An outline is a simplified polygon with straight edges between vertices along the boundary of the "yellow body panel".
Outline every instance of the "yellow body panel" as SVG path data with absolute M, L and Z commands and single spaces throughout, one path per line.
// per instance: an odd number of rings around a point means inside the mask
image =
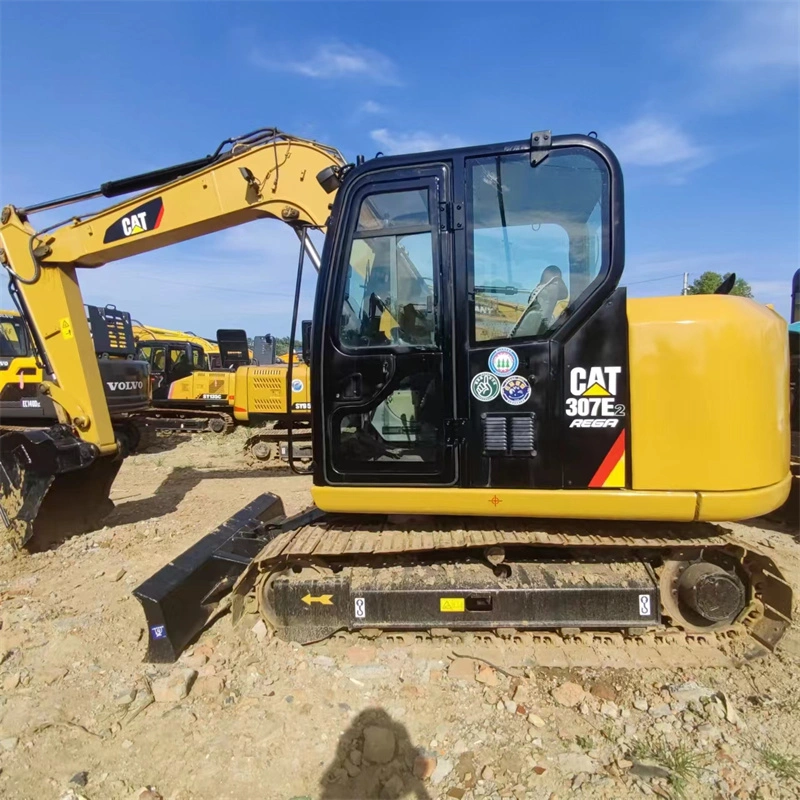
M 234 416 L 239 421 L 248 421 L 251 416 L 268 415 L 282 415 L 287 413 L 286 404 L 286 382 L 288 374 L 288 364 L 263 367 L 250 366 L 238 368 L 236 374 Z M 292 369 L 293 382 L 298 391 L 292 391 L 292 405 L 305 404 L 306 406 L 295 413 L 309 414 L 310 410 L 309 368 L 305 363 L 294 363 Z
M 695 296 L 628 299 L 631 430 L 632 489 L 639 491 L 687 490 L 705 492 L 728 492 L 774 486 L 783 480 L 788 468 L 790 453 L 789 415 L 788 334 L 786 321 L 772 310 L 749 299 L 728 296 L 700 295 Z
M 169 400 L 205 400 L 204 395 L 220 395 L 232 406 L 236 376 L 234 372 L 214 371 L 197 371 L 186 377 L 175 381 L 169 387 Z
M 772 510 L 782 504 L 788 495 L 792 476 L 788 470 L 782 479 L 771 487 L 750 491 L 716 493 L 581 490 L 564 490 L 404 487 L 354 487 L 312 486 L 312 497 L 318 507 L 329 513 L 375 513 L 539 518 L 616 519 L 648 521 L 718 521 L 750 518 Z

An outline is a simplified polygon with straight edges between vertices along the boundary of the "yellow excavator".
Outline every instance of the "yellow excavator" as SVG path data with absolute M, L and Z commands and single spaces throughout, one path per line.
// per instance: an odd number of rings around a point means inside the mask
M 77 271 L 264 216 L 280 219 L 295 228 L 301 242 L 290 342 L 294 343 L 305 255 L 318 267 L 313 323 L 303 326 L 303 359 L 310 367 L 314 458 L 311 508 L 288 518 L 278 497 L 264 494 L 135 589 L 147 619 L 150 661 L 171 661 L 226 602 L 236 618 L 254 608 L 277 635 L 301 642 L 317 641 L 340 629 L 504 630 L 525 629 L 645 631 L 659 628 L 712 640 L 750 637 L 773 649 L 791 624 L 792 589 L 760 542 L 708 523 L 762 516 L 784 503 L 791 483 L 787 321 L 750 299 L 725 295 L 632 299 L 619 284 L 624 270 L 624 214 L 622 170 L 613 152 L 596 138 L 537 131 L 524 140 L 345 163 L 337 150 L 267 129 L 225 142 L 207 158 L 104 186 L 103 195 L 140 191 L 135 197 L 89 217 L 38 234 L 28 221 L 32 211 L 6 206 L 1 219 L 2 261 L 23 296 L 30 324 L 53 361 L 50 384 L 75 444 L 89 448 L 96 467 L 117 456 L 97 371 L 82 368 L 90 339 L 81 318 Z M 36 446 L 8 453 L 1 438 L 5 520 L 17 526 L 27 475 L 53 467 L 36 459 Z M 522 308 L 516 320 L 484 320 L 499 285 L 501 299 Z M 327 231 L 320 261 L 306 234 L 311 226 Z M 295 359 L 290 345 L 287 379 L 292 380 Z
M 134 335 L 137 345 L 146 346 L 148 342 L 161 341 L 188 343 L 200 348 L 205 357 L 204 368 L 214 370 L 222 368 L 222 364 L 219 347 L 216 341 L 200 337 L 190 331 L 180 331 L 145 325 L 137 320 L 133 320 L 133 327 Z
M 56 420 L 56 412 L 50 399 L 38 393 L 38 387 L 42 378 L 42 371 L 35 359 L 23 319 L 17 311 L 9 310 L 0 310 L 0 424 L 6 425 L 37 420 Z
M 217 332 L 218 367 L 210 366 L 204 347 L 197 341 L 178 338 L 144 340 L 139 343 L 139 356 L 150 364 L 153 387 L 153 406 L 145 412 L 138 413 L 135 418 L 141 424 L 156 430 L 228 433 L 236 424 L 255 425 L 271 424 L 271 428 L 260 428 L 246 440 L 244 450 L 258 461 L 285 460 L 287 451 L 285 425 L 290 414 L 297 425 L 295 452 L 298 458 L 310 459 L 310 409 L 308 369 L 303 363 L 296 366 L 291 386 L 291 407 L 287 412 L 287 364 L 276 361 L 274 337 L 268 335 L 255 337 L 254 347 L 248 351 L 245 330 L 221 329 Z

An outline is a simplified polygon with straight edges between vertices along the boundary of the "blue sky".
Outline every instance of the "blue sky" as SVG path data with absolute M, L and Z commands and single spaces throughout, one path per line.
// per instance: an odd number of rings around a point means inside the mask
M 735 271 L 751 283 L 758 299 L 788 316 L 791 275 L 800 263 L 799 26 L 796 3 L 746 2 L 383 2 L 361 3 L 182 2 L 0 3 L 0 203 L 23 205 L 97 187 L 101 182 L 205 155 L 223 138 L 270 125 L 337 146 L 347 157 L 525 138 L 533 129 L 550 128 L 555 133 L 596 132 L 618 152 L 626 179 L 627 283 L 631 295 L 679 294 L 682 272 Z M 213 334 L 217 327 L 245 327 L 250 334 L 288 332 L 298 242 L 287 226 L 272 221 L 255 223 L 79 274 L 86 302 L 112 302 L 146 323 Z M 62 209 L 34 217 L 37 227 L 68 216 Z M 301 311 L 310 316 L 313 282 L 308 282 Z

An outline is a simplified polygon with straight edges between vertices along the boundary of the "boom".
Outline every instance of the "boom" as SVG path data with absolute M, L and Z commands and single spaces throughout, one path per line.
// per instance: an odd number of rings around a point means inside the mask
M 73 220 L 51 231 L 35 232 L 24 210 L 6 206 L 2 212 L 0 261 L 9 272 L 20 293 L 29 322 L 48 366 L 49 378 L 45 383 L 65 418 L 81 430 L 81 437 L 97 446 L 101 453 L 114 453 L 115 443 L 84 315 L 76 269 L 92 268 L 262 218 L 276 218 L 297 229 L 305 226 L 324 230 L 331 201 L 315 177 L 327 167 L 344 167 L 344 159 L 336 149 L 268 129 L 257 136 L 234 141 L 230 150 L 210 165 L 85 218 Z
M 10 274 L 12 290 L 28 322 L 37 351 L 45 367 L 43 390 L 55 403 L 60 422 L 68 428 L 60 431 L 81 447 L 80 465 L 73 459 L 70 471 L 100 456 L 116 456 L 118 449 L 84 312 L 77 270 L 99 266 L 263 218 L 280 219 L 299 233 L 303 227 L 324 230 L 329 215 L 330 191 L 335 189 L 346 162 L 337 149 L 267 128 L 222 143 L 213 156 L 104 185 L 98 190 L 26 208 L 4 206 L 0 220 L 0 262 Z M 139 190 L 139 194 L 93 214 L 38 231 L 30 224 L 31 213 L 99 196 L 111 197 Z M 14 508 L 22 500 L 8 501 L 11 493 L 25 494 L 20 463 L 9 465 L 10 449 L 2 446 L 4 462 L 3 490 L 5 505 Z M 43 443 L 28 441 L 24 461 L 30 462 L 30 450 Z M 48 442 L 48 465 L 55 459 L 55 444 Z M 49 466 L 44 470 L 58 473 L 61 468 Z M 314 248 L 307 236 L 307 248 Z M 320 261 L 313 251 L 314 264 Z

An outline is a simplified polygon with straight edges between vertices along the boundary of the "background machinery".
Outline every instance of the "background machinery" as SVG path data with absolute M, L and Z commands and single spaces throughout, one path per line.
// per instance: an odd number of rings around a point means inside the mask
M 795 527 L 800 527 L 800 268 L 793 275 L 791 287 L 791 301 L 789 335 L 790 369 L 791 466 L 793 478 L 791 490 L 786 503 L 775 512 L 774 517 Z
M 290 414 L 301 429 L 296 432 L 298 457 L 302 454 L 302 440 L 310 449 L 310 411 L 308 369 L 301 363 L 295 368 L 291 389 L 291 410 L 287 413 L 287 367 L 276 360 L 274 338 L 268 335 L 255 337 L 251 358 L 247 356 L 247 337 L 243 330 L 220 329 L 217 334 L 220 349 L 218 368 L 210 367 L 203 347 L 198 343 L 176 339 L 145 340 L 139 344 L 139 357 L 149 362 L 153 384 L 153 406 L 147 413 L 137 415 L 138 421 L 157 430 L 229 432 L 237 424 L 257 425 L 267 423 L 276 426 L 268 430 L 260 429 L 246 440 L 245 450 L 261 461 L 269 460 L 285 450 L 286 424 Z
M 149 407 L 151 398 L 148 365 L 137 359 L 130 316 L 110 305 L 103 307 L 88 305 L 80 318 L 88 326 L 92 351 L 87 369 L 97 369 L 118 456 L 109 460 L 107 470 L 88 472 L 94 479 L 86 486 L 82 485 L 88 448 L 75 438 L 63 415 L 47 378 L 51 368 L 46 349 L 37 346 L 24 317 L 18 312 L 3 312 L 0 321 L 0 424 L 0 488 L 16 514 L 15 520 L 3 515 L 1 532 L 17 547 L 27 544 L 36 530 L 36 540 L 29 546 L 42 549 L 68 533 L 93 529 L 112 506 L 107 496 L 122 459 L 137 448 L 141 437 L 134 414 Z M 64 327 L 62 335 L 72 335 L 72 327 Z M 71 364 L 71 369 L 82 370 L 82 364 Z
M 205 357 L 205 367 L 209 369 L 219 369 L 222 365 L 219 347 L 216 341 L 200 337 L 190 331 L 177 331 L 159 327 L 147 326 L 134 319 L 133 326 L 134 335 L 137 346 L 147 346 L 147 342 L 159 341 L 180 342 L 195 345 L 202 350 Z
M 37 391 L 42 378 L 42 372 L 36 360 L 24 320 L 17 311 L 3 309 L 0 313 L 0 421 L 3 425 L 18 424 L 23 421 L 48 420 L 55 420 L 57 416 L 51 401 Z
M 750 299 L 721 295 L 630 299 L 619 285 L 625 263 L 622 171 L 613 153 L 595 138 L 538 131 L 527 140 L 344 164 L 338 151 L 269 130 L 227 141 L 209 158 L 120 182 L 125 189 L 158 187 L 41 238 L 14 207 L 6 207 L 1 228 L 6 267 L 20 280 L 34 330 L 48 332 L 54 358 L 68 359 L 82 342 L 59 336 L 58 317 L 79 299 L 74 271 L 268 215 L 293 225 L 302 243 L 290 342 L 294 342 L 304 252 L 319 266 L 312 327 L 304 326 L 304 360 L 310 362 L 314 460 L 311 509 L 288 519 L 277 496 L 264 494 L 136 589 L 148 619 L 150 660 L 172 660 L 227 598 L 237 618 L 248 608 L 257 610 L 278 635 L 306 643 L 344 628 L 499 629 L 530 628 L 644 630 L 665 626 L 729 639 L 742 633 L 774 648 L 790 623 L 792 591 L 768 553 L 708 521 L 746 518 L 770 512 L 784 503 L 790 487 L 788 342 L 786 320 Z M 97 447 L 96 464 L 114 453 L 96 373 L 70 374 L 61 398 L 76 441 Z M 525 301 L 516 320 L 492 319 L 491 302 L 498 286 L 510 287 Z M 309 226 L 328 228 L 321 263 L 305 235 Z M 78 425 L 75 397 L 93 415 Z M 287 380 L 296 368 L 290 349 Z M 140 232 L 127 236 L 136 215 Z
M 142 380 L 142 364 L 123 363 L 137 359 L 129 314 L 111 305 L 104 307 L 86 305 L 86 311 L 92 339 L 104 384 L 104 391 L 117 434 L 126 441 L 128 450 L 135 450 L 139 440 L 137 429 L 127 415 L 147 407 L 150 393 Z M 43 368 L 37 357 L 23 318 L 17 311 L 0 311 L 0 422 L 5 429 L 25 424 L 46 426 L 58 421 L 58 416 L 52 400 L 41 392 Z

